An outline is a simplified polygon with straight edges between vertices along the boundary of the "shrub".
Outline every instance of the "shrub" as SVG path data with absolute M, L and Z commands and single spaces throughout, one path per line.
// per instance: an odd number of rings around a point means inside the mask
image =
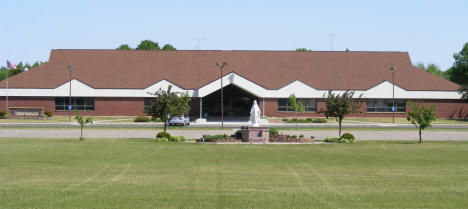
M 171 136 L 169 139 L 169 141 L 175 142 L 179 142 L 180 141 L 180 137 L 176 136 Z
M 277 134 L 279 134 L 277 129 L 275 128 L 270 128 L 269 130 L 269 134 L 275 136 L 275 137 L 279 135 Z
M 311 121 L 309 122 L 313 121 L 313 118 L 307 118 L 307 121 Z
M 169 133 L 165 132 L 159 132 L 156 137 L 159 138 L 163 138 L 170 139 L 171 137 L 171 135 Z
M 345 133 L 340 137 L 343 138 L 355 140 L 355 137 L 350 133 Z
M 306 119 L 299 119 L 298 122 L 301 123 L 307 123 L 310 122 Z
M 282 121 L 287 122 L 289 120 L 287 118 L 283 118 Z
M 162 137 L 161 140 L 161 142 L 168 142 L 170 140 L 168 138 L 164 137 Z
M 324 140 L 325 142 L 338 143 L 338 141 L 341 139 L 338 137 L 326 137 Z
M 327 123 L 327 120 L 324 118 L 316 118 L 311 121 L 314 123 Z
M 45 111 L 44 114 L 45 115 L 48 117 L 53 117 L 54 113 L 53 112 L 48 110 L 49 111 Z
M 182 136 L 179 136 L 179 141 L 186 141 L 186 137 Z
M 301 134 L 300 133 L 299 138 L 303 139 L 305 137 L 303 136 L 305 135 Z
M 241 130 L 237 130 L 235 133 L 235 138 L 238 139 L 242 139 L 242 131 Z M 271 130 L 270 133 L 271 135 Z
M 135 122 L 149 122 L 150 120 L 150 118 L 145 116 L 139 116 L 135 118 L 134 121 Z
M 211 142 L 224 139 L 228 136 L 225 137 L 224 135 L 204 135 L 203 138 L 204 136 L 204 141 L 207 142 Z
M 290 135 L 286 135 L 286 138 L 291 138 L 291 136 Z
M 355 143 L 355 138 L 352 134 L 348 133 L 344 133 L 341 137 L 342 140 L 343 138 L 343 142 L 341 143 Z
M 292 136 L 290 137 L 294 139 L 298 137 L 296 135 L 292 135 Z
M 0 117 L 4 117 L 8 116 L 8 112 L 4 110 L 0 110 Z

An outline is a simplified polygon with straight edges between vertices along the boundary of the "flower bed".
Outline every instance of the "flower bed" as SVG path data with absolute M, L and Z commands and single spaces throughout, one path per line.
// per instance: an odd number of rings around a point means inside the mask
M 290 137 L 289 137 L 286 135 L 277 135 L 279 136 L 270 135 L 270 142 L 283 143 L 314 143 L 314 139 L 313 135 L 311 138 L 300 138 L 294 137 L 296 138 Z
M 242 142 L 241 139 L 231 138 L 233 137 L 227 137 L 229 138 L 221 139 L 211 140 L 207 140 L 203 141 L 203 139 L 197 139 L 196 142 L 202 142 L 219 143 L 240 143 Z

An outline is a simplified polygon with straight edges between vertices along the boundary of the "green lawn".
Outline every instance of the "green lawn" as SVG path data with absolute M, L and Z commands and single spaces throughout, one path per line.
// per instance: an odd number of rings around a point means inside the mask
M 0 123 L 64 123 L 69 122 L 69 116 L 53 116 L 55 117 L 40 119 L 0 119 Z M 91 116 L 91 117 L 95 122 L 116 123 L 133 123 L 135 118 L 136 117 L 130 116 Z M 71 118 L 72 122 L 76 122 L 75 118 L 74 114 Z
M 187 143 L 154 143 L 149 140 L 109 140 L 97 139 L 82 141 L 63 139 L 0 139 L 0 208 L 464 208 L 468 203 L 468 142 L 426 142 L 419 144 L 408 142 L 360 142 L 353 144 L 279 145 L 222 145 Z

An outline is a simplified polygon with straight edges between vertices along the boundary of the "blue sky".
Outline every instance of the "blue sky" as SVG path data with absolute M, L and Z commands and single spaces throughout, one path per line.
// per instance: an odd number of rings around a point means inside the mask
M 468 18 L 468 0 L 425 1 L 419 0 L 366 1 L 362 0 L 338 1 L 273 1 L 206 1 L 202 0 L 194 1 L 137 1 L 90 1 L 86 0 L 74 1 L 29 1 L 17 0 L 13 1 L 1 0 L 2 8 L 0 15 L 0 65 L 6 65 L 6 60 L 31 62 L 48 60 L 51 49 L 113 49 L 126 42 L 134 48 L 141 40 L 148 39 L 164 44 L 169 42 L 179 49 L 195 49 L 198 44 L 194 37 L 206 37 L 201 43 L 201 49 L 246 50 L 292 50 L 303 47 L 318 51 L 330 51 L 330 39 L 328 34 L 334 33 L 333 48 L 341 51 L 348 48 L 352 51 L 408 51 L 413 62 L 436 63 L 444 70 L 453 64 L 453 54 L 461 50 L 463 44 L 468 41 L 468 30 L 466 26 Z

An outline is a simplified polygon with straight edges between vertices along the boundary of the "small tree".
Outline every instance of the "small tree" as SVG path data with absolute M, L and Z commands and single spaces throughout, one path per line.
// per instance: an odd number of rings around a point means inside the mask
M 85 119 L 77 112 L 76 111 L 76 115 L 75 118 L 80 125 L 81 129 L 81 131 L 80 140 L 84 140 L 83 133 L 83 129 L 85 125 L 89 123 L 91 124 L 93 123 L 92 118 L 89 117 Z
M 422 138 L 421 134 L 422 130 L 426 128 L 431 126 L 431 123 L 437 119 L 437 111 L 435 107 L 436 106 L 430 105 L 418 104 L 409 102 L 408 104 L 412 110 L 408 112 L 408 115 L 407 120 L 414 124 L 419 130 L 419 143 L 422 143 Z
M 169 86 L 167 91 L 160 89 L 154 93 L 148 93 L 157 97 L 150 103 L 150 108 L 145 109 L 145 113 L 150 115 L 154 118 L 159 118 L 164 124 L 164 132 L 166 132 L 167 122 L 168 116 L 180 116 L 188 113 L 190 109 L 190 103 L 189 105 L 191 99 L 187 92 L 182 94 L 175 92 L 171 92 L 172 86 Z
M 298 112 L 305 112 L 305 108 L 302 102 L 298 101 L 295 96 L 294 94 L 291 94 L 288 99 L 289 106 L 295 111 L 296 115 L 296 131 L 298 128 Z
M 339 127 L 339 137 L 341 136 L 342 122 L 345 116 L 349 114 L 360 113 L 359 109 L 361 106 L 362 101 L 361 99 L 362 95 L 360 95 L 358 99 L 353 99 L 354 93 L 356 92 L 347 90 L 342 94 L 334 94 L 330 89 L 326 98 L 325 99 L 325 104 L 327 109 L 325 111 L 321 110 L 320 113 L 324 113 L 326 117 L 333 117 L 337 120 Z

